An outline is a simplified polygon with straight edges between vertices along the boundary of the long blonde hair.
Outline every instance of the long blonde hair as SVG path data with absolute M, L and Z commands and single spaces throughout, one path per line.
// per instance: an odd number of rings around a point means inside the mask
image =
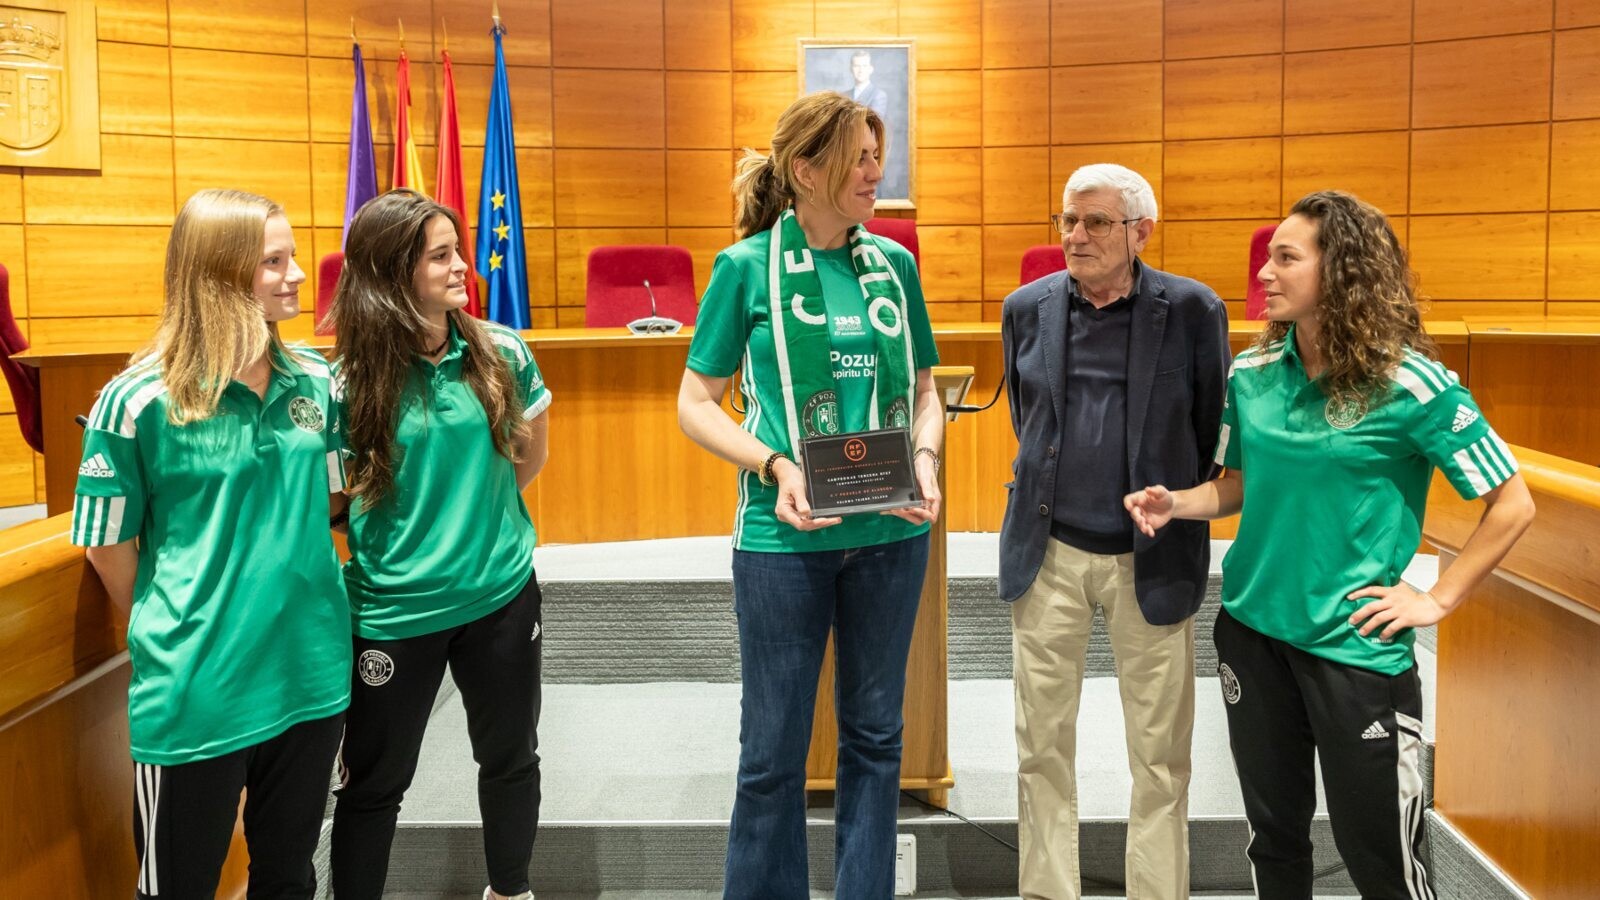
M 880 161 L 887 161 L 888 149 L 885 125 L 875 111 L 837 92 L 821 91 L 804 96 L 792 103 L 779 118 L 771 142 L 772 156 L 763 155 L 748 147 L 738 163 L 732 189 L 736 204 L 736 226 L 741 239 L 771 228 L 798 196 L 793 174 L 795 160 L 805 160 L 824 174 L 826 201 L 838 211 L 838 194 L 844 188 L 858 159 L 860 147 L 857 141 L 860 124 L 867 124 L 878 142 Z
M 174 221 L 166 255 L 164 283 L 165 300 L 154 342 L 134 356 L 134 362 L 157 356 L 169 399 L 167 414 L 170 421 L 179 425 L 213 416 L 226 387 L 242 369 L 259 358 L 270 344 L 284 350 L 276 323 L 266 322 L 260 301 L 254 295 L 254 281 L 264 244 L 267 219 L 284 214 L 281 205 L 258 195 L 232 189 L 208 189 L 197 192 L 187 200 Z

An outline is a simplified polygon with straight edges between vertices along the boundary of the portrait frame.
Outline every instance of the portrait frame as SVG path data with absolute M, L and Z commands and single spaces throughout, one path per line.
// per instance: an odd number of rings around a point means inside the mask
M 801 38 L 798 42 L 798 91 L 801 96 L 819 90 L 835 90 L 852 97 L 860 88 L 863 101 L 877 110 L 885 122 L 888 150 L 883 178 L 879 186 L 875 210 L 915 210 L 916 91 L 915 40 L 896 37 L 843 39 Z M 855 74 L 853 58 L 866 55 L 868 82 L 863 84 Z

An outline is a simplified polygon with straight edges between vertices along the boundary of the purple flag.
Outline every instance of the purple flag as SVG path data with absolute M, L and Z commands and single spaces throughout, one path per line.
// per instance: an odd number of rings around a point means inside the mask
M 359 208 L 377 195 L 376 163 L 372 139 L 362 52 L 358 43 L 353 43 L 353 56 L 355 77 L 349 145 L 349 161 L 347 179 L 347 199 L 344 220 L 344 234 L 341 238 L 341 249 L 351 221 Z

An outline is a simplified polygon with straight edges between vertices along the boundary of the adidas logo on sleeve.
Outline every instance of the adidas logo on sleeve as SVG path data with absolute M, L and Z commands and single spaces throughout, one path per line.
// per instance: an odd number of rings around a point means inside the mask
M 1380 722 L 1374 721 L 1371 725 L 1366 728 L 1362 735 L 1363 740 L 1376 740 L 1389 738 L 1391 736 L 1389 732 L 1384 729 Z
M 101 453 L 96 453 L 81 465 L 78 471 L 81 476 L 96 478 L 115 478 L 115 472 Z
M 1478 412 L 1463 404 L 1459 405 L 1454 417 L 1452 428 L 1452 432 L 1458 433 L 1480 418 Z

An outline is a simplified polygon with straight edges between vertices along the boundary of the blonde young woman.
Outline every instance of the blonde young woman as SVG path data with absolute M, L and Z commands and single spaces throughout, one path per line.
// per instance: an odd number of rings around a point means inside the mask
M 1406 255 L 1383 213 L 1349 194 L 1328 190 L 1303 197 L 1276 231 L 1258 278 L 1266 289 L 1268 325 L 1255 345 L 1234 359 L 1215 461 L 1227 469 L 1220 478 L 1187 490 L 1148 487 L 1124 499 L 1137 526 L 1150 536 L 1173 519 L 1214 519 L 1242 513 L 1237 537 L 1223 563 L 1223 607 L 1214 630 L 1231 743 L 1252 835 L 1247 850 L 1259 896 L 1285 900 L 1312 897 L 1313 863 L 1309 827 L 1316 806 L 1314 758 L 1320 760 L 1335 842 L 1362 897 L 1433 898 L 1422 861 L 1421 693 L 1413 649 L 1415 628 L 1436 623 L 1456 609 L 1511 548 L 1534 516 L 1532 500 L 1508 448 L 1484 419 L 1468 390 L 1438 361 L 1436 348 L 1425 332 Z M 1419 591 L 1399 580 L 1419 544 L 1431 474 L 1436 467 L 1465 498 L 1482 498 L 1485 513 L 1461 553 L 1430 590 Z
M 803 96 L 777 121 L 770 158 L 749 152 L 734 183 L 741 241 L 719 254 L 701 304 L 679 397 L 679 420 L 688 437 L 739 468 L 733 571 L 743 687 L 739 773 L 726 862 L 724 897 L 781 900 L 809 897 L 805 834 L 804 771 L 819 673 L 827 637 L 835 635 L 839 731 L 836 832 L 836 890 L 839 898 L 880 898 L 892 894 L 905 667 L 927 558 L 929 526 L 941 508 L 936 475 L 945 419 L 929 369 L 938 361 L 915 263 L 909 251 L 860 227 L 872 215 L 882 171 L 884 127 L 876 112 L 835 92 Z M 923 505 L 884 514 L 812 517 L 798 456 L 803 438 L 882 427 L 908 428 Z M 741 427 L 719 407 L 731 374 L 741 366 L 748 408 Z
M 205 190 L 188 199 L 173 225 L 165 267 L 165 301 L 155 341 L 105 387 L 89 415 L 76 491 L 72 537 L 86 552 L 128 623 L 130 744 L 135 766 L 135 841 L 140 863 L 137 897 L 169 900 L 214 896 L 244 788 L 251 898 L 311 898 L 317 885 L 312 861 L 349 690 L 350 643 L 347 602 L 328 528 L 329 513 L 343 505 L 327 363 L 315 352 L 284 347 L 276 323 L 297 316 L 304 274 L 296 262 L 293 234 L 280 206 L 265 198 L 233 190 Z

